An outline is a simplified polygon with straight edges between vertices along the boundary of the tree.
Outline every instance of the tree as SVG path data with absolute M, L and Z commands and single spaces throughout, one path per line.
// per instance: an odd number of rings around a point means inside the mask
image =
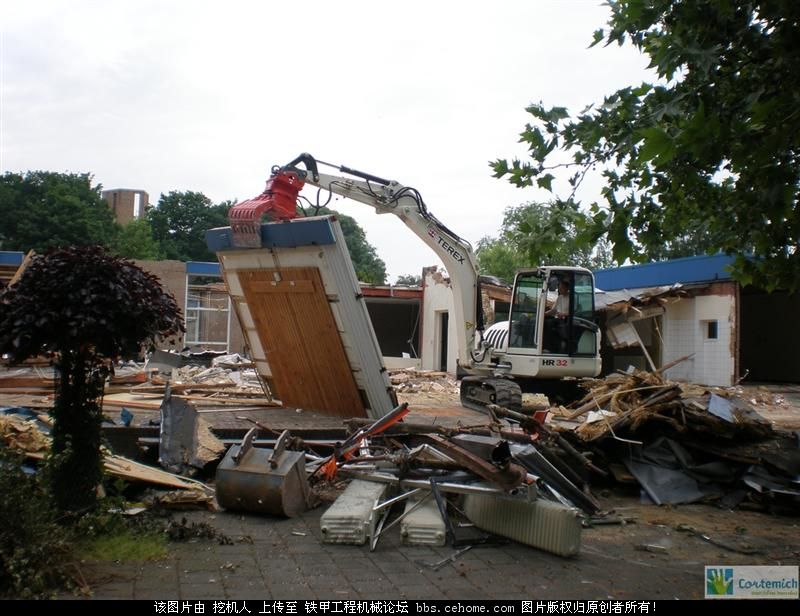
M 519 250 L 503 238 L 502 234 L 497 238 L 487 236 L 479 240 L 476 252 L 477 262 L 481 273 L 494 276 L 508 283 L 512 283 L 517 270 L 529 266 L 529 262 Z
M 421 286 L 422 282 L 422 278 L 421 275 L 403 274 L 405 275 L 399 275 L 395 281 L 395 285 L 412 286 Z
M 800 78 L 800 54 L 796 53 L 800 32 L 800 3 L 789 0 L 754 0 L 748 3 L 725 0 L 609 0 L 611 15 L 607 28 L 596 31 L 593 44 L 629 43 L 649 56 L 657 81 L 623 88 L 573 117 L 564 107 L 533 104 L 527 108 L 533 119 L 521 135 L 530 152 L 531 161 L 499 159 L 491 163 L 496 177 L 505 177 L 518 186 L 536 185 L 550 190 L 558 168 L 571 168 L 572 195 L 588 173 L 601 173 L 605 180 L 601 201 L 591 205 L 591 220 L 584 238 L 587 243 L 604 235 L 612 241 L 615 260 L 644 260 L 666 248 L 678 248 L 700 236 L 695 248 L 737 254 L 733 274 L 743 284 L 752 283 L 768 288 L 800 289 Z M 566 163 L 560 151 L 570 154 Z
M 216 256 L 206 247 L 205 232 L 213 227 L 228 226 L 228 211 L 233 203 L 228 201 L 215 205 L 203 193 L 190 191 L 171 191 L 166 195 L 162 194 L 156 207 L 148 210 L 147 218 L 152 228 L 152 232 L 163 258 L 185 261 L 216 261 Z
M 366 240 L 366 234 L 363 229 L 354 218 L 340 213 L 323 206 L 313 206 L 307 211 L 299 206 L 298 211 L 299 216 L 335 215 L 339 221 L 354 268 L 360 282 L 378 285 L 386 285 L 386 269 L 385 262 L 378 257 L 376 248 Z
M 108 244 L 113 238 L 116 231 L 112 212 L 101 196 L 101 185 L 92 186 L 92 177 L 89 173 L 81 174 L 59 173 L 43 171 L 29 171 L 24 174 L 6 173 L 0 178 L 0 250 L 34 250 L 41 252 L 51 247 L 74 245 Z
M 138 355 L 143 345 L 184 331 L 180 310 L 173 296 L 165 292 L 156 277 L 143 271 L 131 262 L 111 255 L 103 247 L 67 247 L 33 257 L 17 283 L 4 289 L 0 296 L 0 354 L 8 354 L 13 364 L 38 355 L 51 355 L 57 372 L 56 397 L 53 409 L 51 468 L 53 493 L 61 510 L 77 511 L 93 504 L 102 474 L 100 446 L 102 409 L 98 402 L 114 360 L 121 356 Z
M 114 253 L 129 259 L 152 260 L 159 260 L 160 253 L 159 246 L 153 237 L 152 227 L 146 218 L 139 218 L 120 226 L 111 248 Z
M 490 274 L 509 282 L 513 281 L 514 273 L 517 269 L 542 265 L 558 265 L 581 266 L 593 269 L 609 267 L 613 264 L 606 243 L 600 239 L 593 247 L 582 241 L 580 234 L 587 224 L 587 217 L 574 202 L 557 202 L 546 204 L 533 202 L 506 208 L 499 238 L 486 237 L 479 241 L 477 253 L 478 263 L 482 273 Z

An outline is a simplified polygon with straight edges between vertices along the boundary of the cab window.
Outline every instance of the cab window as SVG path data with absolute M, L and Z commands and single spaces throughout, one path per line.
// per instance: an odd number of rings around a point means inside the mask
M 517 284 L 514 296 L 511 313 L 511 326 L 509 340 L 509 346 L 519 348 L 536 348 L 538 309 L 544 282 L 543 277 L 535 273 L 521 274 L 517 277 Z

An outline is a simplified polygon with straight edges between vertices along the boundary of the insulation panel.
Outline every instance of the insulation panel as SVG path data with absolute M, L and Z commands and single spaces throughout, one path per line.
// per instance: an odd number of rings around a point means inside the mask
M 320 524 L 323 543 L 362 545 L 374 535 L 377 516 L 374 507 L 383 497 L 389 488 L 388 484 L 358 480 L 353 480 L 321 517 Z

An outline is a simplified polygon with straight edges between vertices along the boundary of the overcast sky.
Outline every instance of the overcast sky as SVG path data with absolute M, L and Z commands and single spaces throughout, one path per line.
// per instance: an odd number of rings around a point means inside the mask
M 272 165 L 286 163 L 302 152 L 417 187 L 432 212 L 456 232 L 473 242 L 497 232 L 504 208 L 530 200 L 546 200 L 549 194 L 537 189 L 520 190 L 492 177 L 487 162 L 501 156 L 525 155 L 517 139 L 528 118 L 523 108 L 532 102 L 563 105 L 575 111 L 625 85 L 647 78 L 645 59 L 631 48 L 588 48 L 594 30 L 605 24 L 609 10 L 598 0 L 459 1 L 215 2 L 84 1 L 54 2 L 3 2 L 0 11 L 0 172 L 37 169 L 90 173 L 106 188 L 137 188 L 147 190 L 154 205 L 161 194 L 175 189 L 201 191 L 214 201 L 250 198 L 261 192 Z M 433 253 L 393 216 L 378 216 L 367 206 L 339 200 L 333 206 L 357 219 L 387 265 L 390 280 L 439 262 Z M 598 186 L 589 186 L 584 197 L 590 198 Z

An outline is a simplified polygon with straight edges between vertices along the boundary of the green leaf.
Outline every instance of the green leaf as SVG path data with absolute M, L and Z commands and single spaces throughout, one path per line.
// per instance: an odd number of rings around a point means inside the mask
M 656 127 L 651 127 L 640 132 L 644 141 L 638 152 L 638 160 L 645 162 L 668 153 L 673 146 L 672 140 L 669 136 L 663 129 Z
M 509 172 L 508 162 L 504 159 L 497 159 L 497 160 L 489 162 L 489 166 L 493 169 L 493 177 L 497 178 L 501 178 Z
M 552 193 L 552 183 L 554 176 L 549 173 L 545 175 L 540 177 L 536 180 L 539 187 L 544 189 Z

